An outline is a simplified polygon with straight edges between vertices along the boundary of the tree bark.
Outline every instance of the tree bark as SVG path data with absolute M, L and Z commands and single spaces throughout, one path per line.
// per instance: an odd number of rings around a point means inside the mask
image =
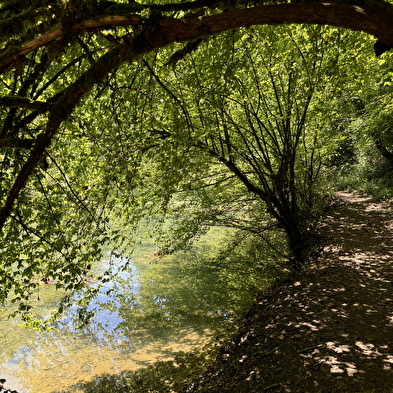
M 357 5 L 340 2 L 304 2 L 285 4 L 272 4 L 234 10 L 217 14 L 179 19 L 171 17 L 162 16 L 155 28 L 151 29 L 152 19 L 143 18 L 138 14 L 126 16 L 114 15 L 106 16 L 96 20 L 91 19 L 75 24 L 66 33 L 74 33 L 86 31 L 98 31 L 118 26 L 135 26 L 146 30 L 148 40 L 156 48 L 168 45 L 173 42 L 184 42 L 220 33 L 231 29 L 256 25 L 303 24 L 320 24 L 346 28 L 356 31 L 362 31 L 377 37 L 379 41 L 393 47 L 393 4 L 376 0 L 363 0 Z M 1 62 L 0 67 L 0 73 L 4 73 L 16 65 L 21 58 L 41 47 L 49 44 L 62 36 L 64 32 L 59 28 L 35 39 L 18 50 L 11 56 Z
M 388 150 L 387 149 L 383 143 L 382 140 L 381 136 L 376 133 L 375 132 L 373 136 L 375 145 L 380 152 L 383 157 L 387 160 L 392 167 L 393 167 L 393 153 Z

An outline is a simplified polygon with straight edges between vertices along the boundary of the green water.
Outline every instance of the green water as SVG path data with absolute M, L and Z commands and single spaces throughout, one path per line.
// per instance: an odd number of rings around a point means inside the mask
M 18 326 L 18 321 L 6 318 L 7 310 L 0 318 L 0 377 L 7 380 L 5 387 L 22 393 L 77 392 L 82 383 L 104 374 L 118 374 L 125 370 L 135 370 L 161 360 L 170 359 L 174 352 L 192 350 L 202 346 L 230 325 L 239 309 L 252 299 L 259 287 L 250 278 L 250 271 L 255 276 L 255 265 L 246 265 L 239 269 L 226 269 L 209 262 L 210 254 L 226 241 L 226 233 L 217 229 L 203 238 L 192 251 L 158 261 L 153 246 L 146 244 L 139 248 L 127 270 L 119 274 L 117 278 L 104 287 L 97 298 L 89 307 L 97 312 L 87 328 L 78 331 L 78 315 L 75 308 L 70 309 L 58 323 L 55 329 L 47 332 L 30 331 Z M 34 305 L 43 316 L 57 305 L 62 294 L 50 285 L 41 285 Z M 109 261 L 104 259 L 100 265 L 92 267 L 91 275 L 98 274 L 108 267 Z M 112 267 L 116 269 L 124 260 L 116 260 Z M 77 299 L 83 296 L 81 292 L 74 295 Z

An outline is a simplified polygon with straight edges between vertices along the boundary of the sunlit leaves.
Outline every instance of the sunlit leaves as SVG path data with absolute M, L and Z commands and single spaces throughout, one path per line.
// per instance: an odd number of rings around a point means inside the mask
M 200 205 L 183 219 L 171 206 L 175 218 L 172 223 L 177 239 L 185 239 L 184 244 L 199 234 L 198 229 L 213 222 L 221 222 L 223 207 L 233 214 L 238 208 L 223 190 L 228 189 L 241 201 L 247 189 L 254 191 L 254 197 L 261 198 L 259 210 L 266 213 L 264 201 L 270 212 L 288 231 L 301 231 L 300 227 L 314 206 L 313 195 L 321 163 L 317 149 L 319 145 L 318 130 L 325 120 L 319 113 L 330 85 L 334 83 L 332 68 L 338 58 L 335 52 L 330 50 L 336 43 L 329 45 L 328 38 L 336 39 L 339 31 L 311 26 L 312 27 L 255 28 L 244 31 L 226 33 L 213 41 L 202 43 L 197 50 L 173 69 L 162 69 L 157 57 L 152 57 L 146 65 L 150 73 L 150 90 L 155 85 L 160 97 L 150 96 L 151 115 L 145 122 L 146 128 L 152 130 L 151 137 L 156 139 L 156 146 L 150 152 L 154 158 L 155 185 L 159 185 L 166 195 L 162 202 L 169 202 L 171 194 L 181 191 L 189 206 Z M 211 202 L 207 203 L 197 195 L 212 194 Z M 196 171 L 201 175 L 202 183 L 195 182 Z M 200 186 L 204 189 L 200 194 L 196 191 Z M 224 221 L 231 222 L 229 213 Z M 208 163 L 208 167 L 203 166 L 202 162 Z M 301 243 L 299 238 L 293 243 Z
M 391 101 L 391 68 L 390 63 L 391 53 L 388 52 L 378 59 L 366 44 L 370 39 L 365 38 L 352 43 L 350 47 L 345 47 L 346 51 L 341 66 L 340 84 L 336 90 L 334 99 L 330 103 L 334 105 L 327 134 L 329 140 L 336 143 L 326 144 L 326 149 L 332 149 L 325 154 L 334 174 L 333 182 L 337 184 L 339 188 L 348 186 L 364 191 L 375 192 L 375 183 L 381 182 L 382 188 L 389 184 L 388 178 L 383 180 L 390 165 L 389 155 L 391 151 Z M 386 195 L 386 190 L 380 189 L 380 195 Z M 352 78 L 343 78 L 347 73 L 351 73 Z
M 11 278 L 3 283 L 3 300 L 10 289 L 16 287 L 19 302 L 31 296 L 38 279 L 49 276 L 59 285 L 71 290 L 83 286 L 83 268 L 103 255 L 103 245 L 109 241 L 119 255 L 132 246 L 138 223 L 148 216 L 153 224 L 151 232 L 162 245 L 162 252 L 170 252 L 187 247 L 212 225 L 227 225 L 259 234 L 272 225 L 271 215 L 289 233 L 306 231 L 306 224 L 314 205 L 314 194 L 320 167 L 321 132 L 332 107 L 329 94 L 338 92 L 337 82 L 348 77 L 339 73 L 349 68 L 350 56 L 356 56 L 355 37 L 337 29 L 318 26 L 289 26 L 280 28 L 268 27 L 229 31 L 215 38 L 206 38 L 174 67 L 164 66 L 175 51 L 184 46 L 179 43 L 147 55 L 138 62 L 128 63 L 114 71 L 120 60 L 117 49 L 112 51 L 114 66 L 97 81 L 94 73 L 84 73 L 112 47 L 127 49 L 119 36 L 130 33 L 124 28 L 113 31 L 112 42 L 103 34 L 88 33 L 72 34 L 30 54 L 25 63 L 15 64 L 15 74 L 5 76 L 0 90 L 3 96 L 15 95 L 28 99 L 69 104 L 62 97 L 72 98 L 73 88 L 81 85 L 85 94 L 60 128 L 21 191 L 1 238 L 5 250 L 1 257 L 1 274 Z M 2 108 L 2 134 L 16 138 L 37 138 L 57 114 L 40 113 L 25 109 Z M 29 158 L 30 149 L 3 150 L 0 157 L 0 182 L 2 203 Z M 94 2 L 79 10 L 78 18 L 99 15 L 107 10 Z M 49 11 L 53 24 L 63 23 L 67 31 L 67 14 Z M 358 74 L 357 87 L 363 96 L 367 78 Z M 391 77 L 382 82 L 388 89 Z M 38 15 L 38 22 L 44 23 L 44 16 Z

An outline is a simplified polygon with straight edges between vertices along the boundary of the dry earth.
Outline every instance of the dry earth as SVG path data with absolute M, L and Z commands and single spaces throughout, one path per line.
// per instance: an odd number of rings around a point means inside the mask
M 393 392 L 393 215 L 388 205 L 383 203 L 373 203 L 371 198 L 347 193 L 339 193 L 340 203 L 329 213 L 320 229 L 320 236 L 325 247 L 317 262 L 305 273 L 264 293 L 245 316 L 237 335 L 221 349 L 220 355 L 204 374 L 181 393 L 211 392 L 302 392 Z

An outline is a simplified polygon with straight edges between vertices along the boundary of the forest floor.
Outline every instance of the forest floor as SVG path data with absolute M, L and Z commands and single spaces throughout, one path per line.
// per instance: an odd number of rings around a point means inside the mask
M 184 393 L 207 392 L 242 392 L 246 393 L 259 392 L 327 392 L 393 392 L 393 214 L 387 203 L 374 203 L 371 198 L 340 191 L 338 204 L 329 212 L 319 230 L 320 239 L 324 247 L 317 261 L 306 271 L 291 280 L 270 289 L 261 295 L 242 321 L 238 333 L 224 346 L 215 361 L 202 376 L 180 392 Z

